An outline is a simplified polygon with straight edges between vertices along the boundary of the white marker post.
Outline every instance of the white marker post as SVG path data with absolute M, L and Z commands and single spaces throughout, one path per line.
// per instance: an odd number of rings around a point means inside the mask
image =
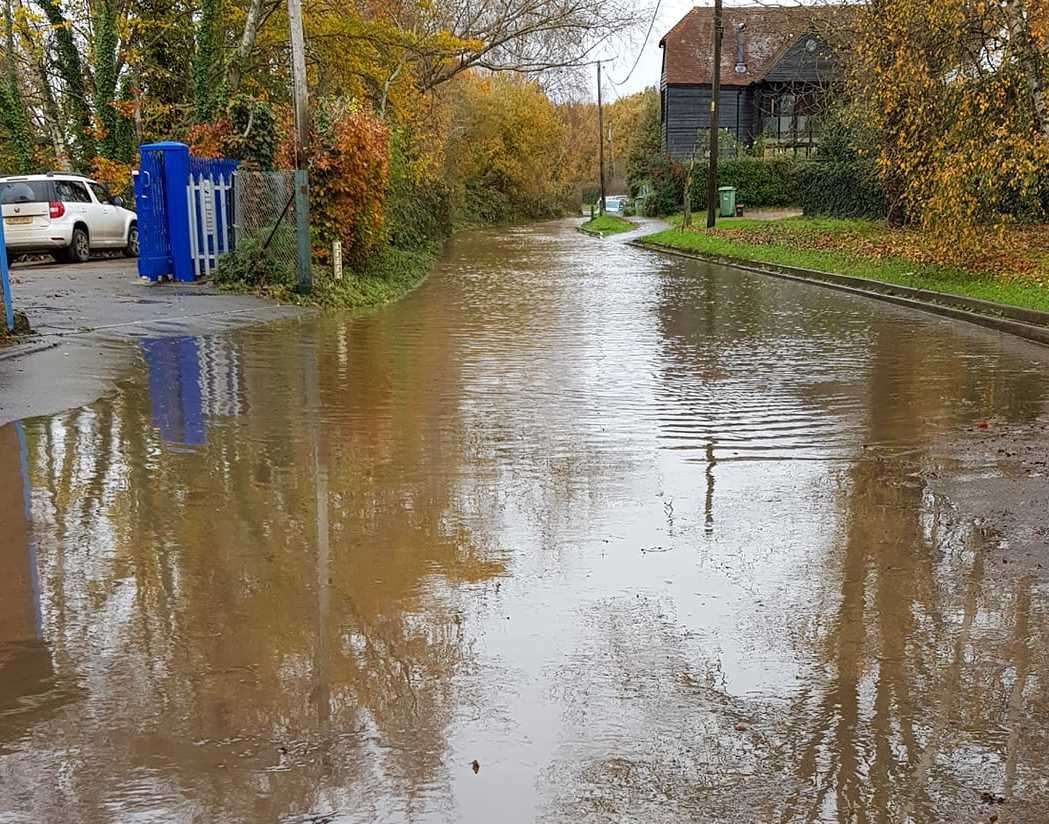
M 343 265 L 341 240 L 335 239 L 332 243 L 332 259 L 333 275 L 335 280 L 341 280 L 343 276 Z

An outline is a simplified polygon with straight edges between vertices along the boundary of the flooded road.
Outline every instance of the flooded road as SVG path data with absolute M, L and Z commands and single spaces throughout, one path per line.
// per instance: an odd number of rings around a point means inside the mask
M 952 822 L 1049 820 L 1049 734 L 1046 482 L 1049 349 L 874 301 L 585 238 L 561 222 L 457 237 L 436 274 L 404 301 L 366 318 L 310 318 L 216 336 L 144 339 L 115 391 L 86 407 L 0 429 L 0 822 Z

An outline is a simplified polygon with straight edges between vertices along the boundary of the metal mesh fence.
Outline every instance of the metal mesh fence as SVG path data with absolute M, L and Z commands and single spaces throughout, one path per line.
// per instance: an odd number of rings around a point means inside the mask
M 256 242 L 260 247 L 265 246 L 268 254 L 282 267 L 294 272 L 296 261 L 296 220 L 294 198 L 294 172 L 289 170 L 283 171 L 238 171 L 234 175 L 234 225 L 235 241 L 238 246 L 247 241 Z

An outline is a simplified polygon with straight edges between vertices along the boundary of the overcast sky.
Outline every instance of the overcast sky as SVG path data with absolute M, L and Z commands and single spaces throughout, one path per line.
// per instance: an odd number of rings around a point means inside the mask
M 704 0 L 662 0 L 652 33 L 633 74 L 624 84 L 618 87 L 602 79 L 603 94 L 609 100 L 639 91 L 649 86 L 658 86 L 661 66 L 661 51 L 658 46 L 659 41 L 666 32 L 695 5 L 708 5 Z M 644 25 L 633 44 L 624 44 L 614 63 L 603 67 L 604 77 L 616 81 L 623 80 L 629 72 L 645 34 Z M 652 7 L 650 0 L 638 0 L 639 5 L 643 4 Z M 596 94 L 596 82 L 592 81 L 592 93 Z

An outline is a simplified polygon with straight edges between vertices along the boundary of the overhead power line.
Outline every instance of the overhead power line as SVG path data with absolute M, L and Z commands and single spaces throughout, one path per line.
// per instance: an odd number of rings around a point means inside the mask
M 659 11 L 661 0 L 657 0 L 641 49 L 638 52 L 631 68 L 626 77 L 619 81 L 608 78 L 611 83 L 616 86 L 620 86 L 628 82 L 634 71 L 637 67 L 651 35 Z

